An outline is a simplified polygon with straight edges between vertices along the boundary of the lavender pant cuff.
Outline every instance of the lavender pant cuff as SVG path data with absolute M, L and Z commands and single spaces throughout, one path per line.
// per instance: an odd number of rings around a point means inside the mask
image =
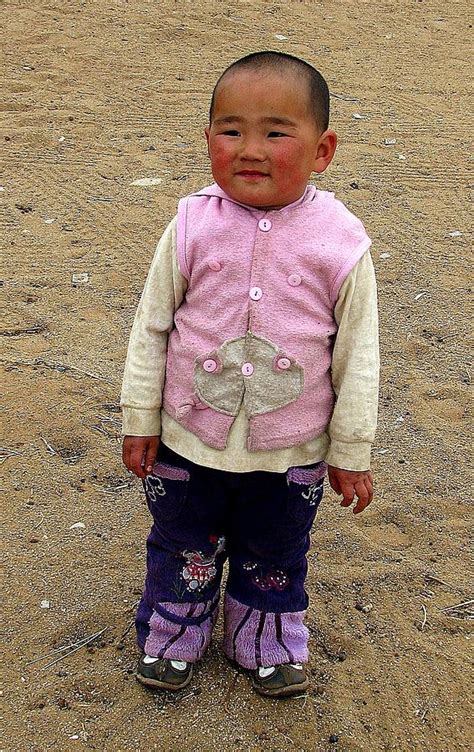
M 287 663 L 306 663 L 308 659 L 308 645 L 309 633 L 304 623 L 305 611 L 282 613 L 264 612 L 245 605 L 226 594 L 224 605 L 225 632 L 224 649 L 226 655 L 246 669 L 255 669 L 260 666 L 272 666 Z
M 218 597 L 212 601 L 197 604 L 167 603 L 160 604 L 160 613 L 154 610 L 149 623 L 150 630 L 144 646 L 145 653 L 153 657 L 192 662 L 199 660 L 204 654 L 210 643 L 212 632 L 218 613 Z M 169 618 L 165 618 L 168 613 Z

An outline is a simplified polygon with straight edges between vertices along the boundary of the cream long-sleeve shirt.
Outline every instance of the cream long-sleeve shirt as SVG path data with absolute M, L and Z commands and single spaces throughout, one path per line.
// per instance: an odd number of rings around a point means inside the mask
M 176 249 L 176 216 L 167 227 L 157 246 L 132 328 L 125 367 L 121 399 L 124 435 L 144 436 L 159 435 L 168 447 L 197 464 L 227 471 L 246 472 L 257 470 L 283 472 L 292 466 L 304 465 L 323 460 L 336 467 L 352 470 L 367 470 L 370 465 L 370 451 L 376 430 L 379 371 L 377 296 L 374 270 L 370 252 L 366 252 L 343 283 L 337 301 L 334 314 L 338 329 L 332 355 L 332 382 L 336 397 L 336 404 L 327 431 L 305 444 L 283 449 L 248 452 L 246 446 L 248 423 L 243 407 L 231 427 L 225 450 L 218 450 L 210 447 L 184 428 L 161 408 L 165 371 L 168 335 L 174 324 L 174 315 L 185 297 L 188 283 L 179 270 Z

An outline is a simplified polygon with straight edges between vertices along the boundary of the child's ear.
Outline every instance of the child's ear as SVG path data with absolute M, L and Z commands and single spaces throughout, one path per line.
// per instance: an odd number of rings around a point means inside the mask
M 316 153 L 313 170 L 314 172 L 321 173 L 328 167 L 334 156 L 337 145 L 337 134 L 332 130 L 327 129 L 320 136 L 316 148 Z
M 205 130 L 205 134 L 207 145 L 208 155 L 210 156 L 209 144 L 210 136 L 210 127 L 206 127 Z

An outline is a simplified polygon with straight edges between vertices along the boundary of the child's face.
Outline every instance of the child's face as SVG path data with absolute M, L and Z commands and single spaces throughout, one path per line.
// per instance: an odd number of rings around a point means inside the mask
M 302 196 L 312 172 L 322 172 L 332 159 L 336 146 L 336 134 L 331 130 L 321 131 L 309 113 L 307 83 L 292 76 L 283 76 L 272 72 L 238 71 L 226 76 L 218 87 L 211 126 L 205 130 L 214 180 L 229 196 L 240 203 L 266 209 L 274 209 L 288 205 Z

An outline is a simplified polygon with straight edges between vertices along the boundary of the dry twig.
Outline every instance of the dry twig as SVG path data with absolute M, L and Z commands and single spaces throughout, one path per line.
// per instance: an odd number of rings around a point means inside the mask
M 361 101 L 357 98 L 350 97 L 346 95 L 338 94 L 331 92 L 330 91 L 330 96 L 334 98 L 346 101 L 354 102 L 358 102 Z
M 130 631 L 134 625 L 135 623 L 135 619 L 132 619 L 128 626 L 119 639 L 117 643 L 117 644 L 121 644 L 124 639 Z
M 58 455 L 58 453 L 47 440 L 40 436 L 41 440 L 43 441 L 47 448 L 48 452 L 52 455 Z
M 443 580 L 435 576 L 428 573 L 425 573 L 425 579 L 429 580 L 430 581 L 438 583 L 450 588 L 458 592 L 460 592 L 459 588 L 450 584 Z
M 34 367 L 34 366 L 41 365 L 59 372 L 70 372 L 82 374 L 94 379 L 101 380 L 110 383 L 115 383 L 114 380 L 79 368 L 74 366 L 61 364 L 62 363 L 52 363 L 41 358 L 36 358 L 30 361 L 23 360 L 11 361 L 9 365 L 22 365 Z
M 427 622 L 427 612 L 426 608 L 423 603 L 421 607 L 423 607 L 422 608 L 424 616 L 421 625 L 421 630 L 423 630 Z
M 472 599 L 447 607 L 440 609 L 443 611 L 457 610 L 463 608 L 465 608 L 474 604 L 474 599 Z
M 81 649 L 83 647 L 89 644 L 106 631 L 108 628 L 107 626 L 98 632 L 74 643 L 54 650 L 29 662 L 27 665 L 31 665 L 60 652 L 65 652 L 60 657 L 42 667 L 42 671 L 52 666 Z
M 18 456 L 22 454 L 22 452 L 1 447 L 0 450 L 0 464 L 1 464 L 7 459 L 10 457 L 14 456 Z

